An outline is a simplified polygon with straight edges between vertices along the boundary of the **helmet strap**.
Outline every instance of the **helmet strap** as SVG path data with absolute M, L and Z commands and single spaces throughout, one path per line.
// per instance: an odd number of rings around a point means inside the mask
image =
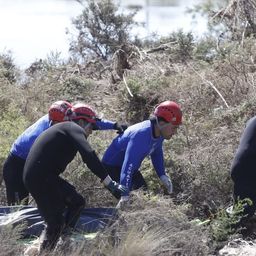
M 159 123 L 158 118 L 156 118 L 156 124 L 158 129 L 161 136 L 163 136 L 162 132 L 162 128 L 163 128 Z

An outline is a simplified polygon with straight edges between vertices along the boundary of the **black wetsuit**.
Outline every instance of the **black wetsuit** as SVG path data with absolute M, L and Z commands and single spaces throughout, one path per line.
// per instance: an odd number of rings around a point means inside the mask
M 240 199 L 250 198 L 254 204 L 251 206 L 247 206 L 244 212 L 250 216 L 254 214 L 256 207 L 256 117 L 253 117 L 247 122 L 246 127 L 241 137 L 239 146 L 235 155 L 231 168 L 231 176 L 234 183 L 234 194 L 235 200 Z
M 34 143 L 30 151 L 25 164 L 24 171 L 23 180 L 26 187 L 36 202 L 39 210 L 47 225 L 44 238 L 45 242 L 42 243 L 42 249 L 52 249 L 55 245 L 63 228 L 65 225 L 74 226 L 85 203 L 83 197 L 77 193 L 73 186 L 59 176 L 65 170 L 67 165 L 73 160 L 77 152 L 79 152 L 83 160 L 91 171 L 101 179 L 104 180 L 108 174 L 107 173 L 96 154 L 87 141 L 84 130 L 77 124 L 73 122 L 64 122 L 52 126 L 41 134 Z M 64 218 L 63 213 L 67 206 L 67 214 Z

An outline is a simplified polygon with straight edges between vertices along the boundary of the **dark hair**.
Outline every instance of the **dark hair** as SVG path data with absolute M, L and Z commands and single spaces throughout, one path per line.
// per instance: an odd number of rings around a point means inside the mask
M 88 122 L 84 119 L 82 118 L 77 119 L 71 120 L 74 122 L 78 124 L 79 121 L 82 120 L 87 124 L 91 123 L 89 122 Z
M 79 123 L 77 122 L 81 119 L 74 119 L 76 120 L 72 119 L 74 120 L 70 120 L 76 123 L 77 124 Z
M 162 121 L 166 123 L 168 123 L 164 118 L 160 117 L 154 117 L 150 118 L 150 119 L 152 123 L 156 123 L 156 120 L 158 120 L 158 122 Z

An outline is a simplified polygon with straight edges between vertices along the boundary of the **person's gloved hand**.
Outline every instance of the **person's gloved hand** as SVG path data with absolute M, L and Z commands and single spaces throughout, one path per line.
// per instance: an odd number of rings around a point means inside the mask
M 160 178 L 160 179 L 167 190 L 168 194 L 171 194 L 173 191 L 173 187 L 170 177 L 167 175 L 162 175 Z
M 121 193 L 125 193 L 127 190 L 127 188 L 125 186 L 121 185 L 118 183 L 112 180 L 107 184 L 109 185 L 105 185 L 106 187 L 111 193 L 113 195 L 118 199 L 122 198 L 121 197 Z
M 117 133 L 120 134 L 122 134 L 127 128 L 128 126 L 125 124 L 120 124 L 117 122 L 116 122 L 113 127 L 116 131 L 117 129 Z
M 129 196 L 121 196 L 121 198 L 118 203 L 116 207 L 117 209 L 124 210 L 129 204 Z

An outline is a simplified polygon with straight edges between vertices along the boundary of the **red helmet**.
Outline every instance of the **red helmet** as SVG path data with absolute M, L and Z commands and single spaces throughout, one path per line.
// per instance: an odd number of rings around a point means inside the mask
M 171 123 L 174 125 L 180 125 L 182 122 L 182 112 L 179 105 L 176 103 L 172 101 L 164 101 L 157 106 L 154 111 L 154 115 L 157 117 L 161 117 L 162 118 L 166 121 Z
M 50 121 L 61 122 L 69 120 L 69 114 L 70 116 L 72 112 L 71 111 L 72 106 L 69 102 L 60 100 L 53 103 L 50 107 L 48 112 L 49 116 Z
M 97 117 L 95 111 L 88 105 L 81 103 L 76 103 L 72 108 L 72 120 L 83 119 L 90 123 L 96 124 Z

